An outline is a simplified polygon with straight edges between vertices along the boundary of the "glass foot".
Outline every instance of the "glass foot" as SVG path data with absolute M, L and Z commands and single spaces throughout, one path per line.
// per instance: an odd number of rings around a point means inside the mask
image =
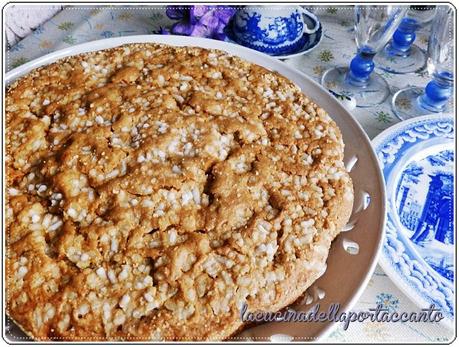
M 416 72 L 420 71 L 424 69 L 426 65 L 427 58 L 425 53 L 422 49 L 415 45 L 411 45 L 410 49 L 406 55 L 397 55 L 392 52 L 390 48 L 390 42 L 384 49 L 375 56 L 374 60 L 377 67 L 387 72 L 397 74 L 403 74 Z
M 395 93 L 392 99 L 392 109 L 394 113 L 400 120 L 404 120 L 424 115 L 433 114 L 432 110 L 429 110 L 420 106 L 419 102 L 419 98 L 423 95 L 425 89 L 416 87 L 407 87 L 409 88 L 402 89 Z M 441 112 L 451 112 L 451 105 L 449 102 Z
M 350 84 L 347 79 L 348 67 L 343 66 L 341 67 L 335 67 L 324 72 L 320 83 L 326 88 L 334 93 L 346 96 L 355 99 L 356 107 L 372 107 L 381 104 L 386 100 L 390 93 L 390 89 L 386 80 L 382 77 L 374 72 L 370 75 L 369 82 L 366 86 L 362 87 Z

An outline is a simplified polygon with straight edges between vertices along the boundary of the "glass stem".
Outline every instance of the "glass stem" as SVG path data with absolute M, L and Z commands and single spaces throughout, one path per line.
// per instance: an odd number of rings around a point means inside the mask
M 387 47 L 387 51 L 390 55 L 405 56 L 409 56 L 409 51 L 412 45 L 416 38 L 416 34 L 415 32 L 418 26 L 417 20 L 410 18 L 404 18 L 397 29 L 393 35 L 391 42 Z
M 428 83 L 423 94 L 417 99 L 419 106 L 432 112 L 439 112 L 444 111 L 449 100 L 453 93 L 453 77 L 451 73 L 447 72 L 443 72 L 435 75 L 432 81 Z
M 370 76 L 375 66 L 373 59 L 376 53 L 366 51 L 361 49 L 351 61 L 349 71 L 346 77 L 346 81 L 350 84 L 354 86 L 362 87 L 366 87 L 369 83 Z

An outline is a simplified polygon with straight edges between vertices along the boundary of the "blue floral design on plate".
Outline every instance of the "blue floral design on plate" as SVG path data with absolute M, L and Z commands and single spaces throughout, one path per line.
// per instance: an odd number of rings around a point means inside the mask
M 454 318 L 454 187 L 454 124 L 453 117 L 446 115 L 435 115 L 415 118 L 398 124 L 379 135 L 373 142 L 386 182 L 388 211 L 386 229 L 386 239 L 380 261 L 381 266 L 405 294 L 421 307 L 426 308 L 432 304 L 441 309 L 448 322 L 452 322 Z
M 403 171 L 396 190 L 396 206 L 401 223 L 406 228 L 402 229 L 416 246 L 416 250 L 421 254 L 426 262 L 438 273 L 452 282 L 454 278 L 454 210 L 453 203 L 454 181 L 454 150 L 446 150 L 433 155 L 428 156 L 418 162 L 413 162 Z

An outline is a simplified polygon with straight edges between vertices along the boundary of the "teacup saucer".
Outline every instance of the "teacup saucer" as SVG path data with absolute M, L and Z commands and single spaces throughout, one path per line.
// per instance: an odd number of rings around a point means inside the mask
M 283 60 L 293 58 L 302 55 L 311 51 L 318 46 L 321 40 L 323 35 L 322 30 L 322 25 L 323 24 L 319 23 L 319 28 L 315 33 L 309 34 L 304 34 L 302 39 L 304 43 L 301 48 L 294 52 L 289 54 L 283 55 L 269 55 L 275 58 Z M 225 41 L 237 44 L 239 44 L 235 39 L 232 25 L 232 21 L 230 21 L 225 30 L 227 37 Z M 309 27 L 314 26 L 314 22 L 311 18 L 306 15 L 303 15 L 304 20 L 305 24 Z

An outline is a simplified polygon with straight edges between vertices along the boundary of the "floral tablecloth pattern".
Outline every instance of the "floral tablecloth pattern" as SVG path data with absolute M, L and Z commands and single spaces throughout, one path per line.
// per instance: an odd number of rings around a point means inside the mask
M 37 28 L 32 34 L 7 50 L 6 69 L 8 71 L 22 64 L 51 52 L 77 44 L 99 39 L 130 35 L 152 34 L 158 32 L 160 28 L 169 27 L 172 22 L 165 14 L 165 7 L 161 6 L 124 7 L 120 6 L 69 6 L 53 18 Z M 344 65 L 349 63 L 356 51 L 353 29 L 353 7 L 335 7 L 320 6 L 312 8 L 319 17 L 324 28 L 322 42 L 312 52 L 285 62 L 299 69 L 318 81 L 325 70 L 336 65 Z M 454 333 L 437 323 L 382 323 L 368 321 L 361 323 L 352 323 L 346 331 L 339 325 L 323 342 L 426 342 L 430 343 L 451 341 Z M 419 308 L 406 297 L 391 281 L 379 266 L 378 266 L 362 296 L 353 309 L 355 312 L 375 308 L 379 303 L 390 310 L 413 312 L 419 312 Z M 352 113 L 371 138 L 398 121 L 391 110 L 390 98 L 384 103 L 374 108 L 358 108 Z M 423 86 L 430 80 L 426 72 L 403 75 L 396 75 L 378 71 L 388 80 L 393 92 L 410 85 Z M 416 44 L 425 48 L 428 38 L 428 28 L 423 28 L 417 35 Z

